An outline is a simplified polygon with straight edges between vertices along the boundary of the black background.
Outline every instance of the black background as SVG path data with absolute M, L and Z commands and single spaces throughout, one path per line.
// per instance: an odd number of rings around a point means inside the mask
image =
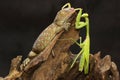
M 30 50 L 31 50 L 33 44 L 35 40 L 42 30 L 46 28 L 49 24 L 51 24 L 56 14 L 61 8 L 65 3 L 70 2 L 73 7 L 81 7 L 85 10 L 83 11 L 89 13 L 90 21 L 90 25 L 91 45 L 91 53 L 95 53 L 99 51 L 101 51 L 102 55 L 103 56 L 108 54 L 112 56 L 112 60 L 116 62 L 119 67 L 120 67 L 120 62 L 119 64 L 120 58 L 120 35 L 119 37 L 120 31 L 120 0 L 0 0 L 0 76 L 4 76 L 8 74 L 10 64 L 10 60 L 18 55 L 23 55 L 24 57 L 25 58 Z M 79 50 L 77 46 L 73 46 L 72 51 L 76 54 Z

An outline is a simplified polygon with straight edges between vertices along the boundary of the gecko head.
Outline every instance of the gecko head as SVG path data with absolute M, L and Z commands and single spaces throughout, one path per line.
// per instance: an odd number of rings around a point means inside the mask
M 64 8 L 60 10 L 57 14 L 54 20 L 54 21 L 57 25 L 61 26 L 65 24 L 71 23 L 71 22 L 74 18 L 75 16 L 74 15 L 76 11 L 74 8 Z

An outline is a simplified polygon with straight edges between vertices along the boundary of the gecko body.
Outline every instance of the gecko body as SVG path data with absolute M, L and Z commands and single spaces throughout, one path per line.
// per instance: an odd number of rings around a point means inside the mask
M 36 40 L 33 46 L 32 51 L 31 53 L 30 51 L 29 57 L 33 56 L 31 55 L 36 55 L 34 53 L 38 54 L 44 50 L 49 43 L 53 40 L 56 35 L 57 34 L 61 31 L 64 30 L 68 30 L 69 26 L 70 27 L 72 19 L 73 21 L 73 16 L 75 13 L 75 9 L 73 8 L 63 8 L 65 9 L 61 9 L 57 14 L 52 24 L 49 25 L 39 36 Z
M 21 69 L 26 66 L 25 70 L 29 70 L 29 68 L 31 68 L 36 65 L 42 61 L 46 60 L 49 55 L 51 52 L 51 51 L 55 44 L 57 40 L 64 31 L 64 30 L 68 30 L 68 28 L 72 25 L 73 19 L 74 21 L 76 14 L 75 16 L 76 10 L 73 8 L 70 7 L 66 8 L 62 8 L 57 14 L 52 24 L 51 24 L 44 30 L 43 31 L 38 37 L 33 45 L 32 49 L 28 55 L 28 59 L 27 57 L 26 60 L 23 61 L 23 65 L 21 65 Z M 41 59 L 36 61 L 36 58 L 33 58 L 38 54 L 40 55 L 36 56 L 39 58 L 39 56 L 42 57 L 44 56 L 44 60 L 43 58 L 41 61 Z M 47 49 L 48 47 L 52 47 L 48 49 Z M 33 59 L 32 61 L 30 60 Z M 45 57 L 44 55 L 45 55 L 46 55 Z

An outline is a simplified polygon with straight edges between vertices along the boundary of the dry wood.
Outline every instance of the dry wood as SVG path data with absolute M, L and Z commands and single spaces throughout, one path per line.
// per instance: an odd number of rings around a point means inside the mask
M 19 67 L 20 69 L 20 65 L 22 58 L 22 56 L 17 56 L 16 58 L 12 59 L 11 64 L 10 70 L 8 76 L 5 77 L 5 80 L 16 80 L 16 78 L 19 78 L 21 76 L 22 72 L 20 72 Z M 4 80 L 4 79 L 3 78 L 3 80 Z
M 89 73 L 86 75 L 85 76 L 83 72 L 79 72 L 78 69 L 79 62 L 76 62 L 73 68 L 69 70 L 70 65 L 72 60 L 75 55 L 71 54 L 69 48 L 73 43 L 70 38 L 74 38 L 72 39 L 77 40 L 79 37 L 79 31 L 75 30 L 74 27 L 71 27 L 69 31 L 65 31 L 57 41 L 54 47 L 53 48 L 51 53 L 54 53 L 54 57 L 52 54 L 48 55 L 47 52 L 43 52 L 45 53 L 43 57 L 44 57 L 45 57 L 44 59 L 44 61 L 42 57 L 42 64 L 40 59 L 41 57 L 39 55 L 32 60 L 33 63 L 38 66 L 34 66 L 33 64 L 29 64 L 30 67 L 24 69 L 27 70 L 23 72 L 19 70 L 20 66 L 21 58 L 23 57 L 19 56 L 17 57 L 12 60 L 10 71 L 8 75 L 4 78 L 0 77 L 0 80 L 119 80 L 119 72 L 117 68 L 117 66 L 111 59 L 110 55 L 107 55 L 103 58 L 100 57 L 100 52 L 97 52 L 99 53 L 92 55 L 91 53 L 90 58 L 90 66 Z M 49 47 L 51 51 L 51 45 L 50 47 L 49 45 L 47 49 L 49 49 Z M 45 51 L 47 51 L 46 49 Z M 45 56 L 47 56 L 46 58 Z M 40 61 L 40 65 L 39 63 Z M 52 45 L 52 42 L 51 43 Z
M 91 53 L 90 58 L 90 69 L 89 73 L 90 74 L 84 75 L 82 71 L 81 74 L 78 70 L 78 63 L 76 63 L 76 64 L 66 75 L 65 73 L 61 80 L 119 80 L 119 73 L 117 67 L 115 63 L 111 61 L 111 59 L 110 55 L 106 55 L 104 58 L 100 58 L 100 52 L 96 53 L 98 54 L 92 55 Z

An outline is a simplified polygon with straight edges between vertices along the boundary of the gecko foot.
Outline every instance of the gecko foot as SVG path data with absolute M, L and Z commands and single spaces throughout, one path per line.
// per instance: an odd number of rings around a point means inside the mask
M 26 67 L 29 62 L 30 62 L 30 58 L 26 58 L 23 62 L 20 67 L 20 71 L 21 69 L 23 71 L 25 67 L 25 65 Z

